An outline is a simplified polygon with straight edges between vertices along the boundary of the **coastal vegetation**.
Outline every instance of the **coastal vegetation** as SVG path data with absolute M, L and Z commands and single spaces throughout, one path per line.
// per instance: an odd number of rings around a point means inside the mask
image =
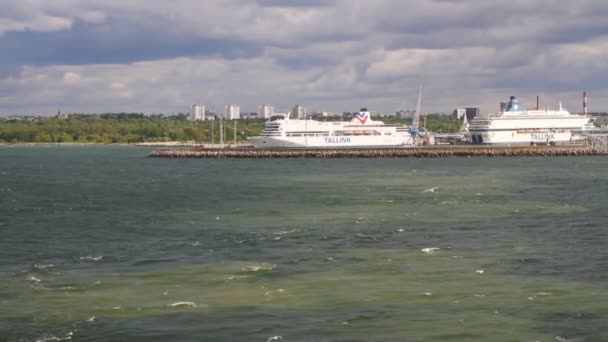
M 147 115 L 136 113 L 109 113 L 107 114 L 70 114 L 66 118 L 48 117 L 0 118 L 0 142 L 5 143 L 128 143 L 182 141 L 213 142 L 219 142 L 220 138 L 219 120 L 191 122 L 184 114 L 165 116 L 161 114 Z M 260 134 L 264 125 L 265 119 L 242 119 L 238 120 L 224 120 L 224 141 L 229 142 L 234 141 L 236 132 L 236 142 L 244 142 L 248 136 L 255 136 Z M 435 132 L 457 132 L 462 122 L 448 115 L 430 114 L 420 122 L 429 130 Z M 404 119 L 392 117 L 374 117 L 375 120 L 381 120 L 388 124 L 402 123 L 411 125 L 411 119 Z M 336 120 L 336 118 L 326 118 L 323 120 Z
M 185 115 L 169 116 L 119 113 L 120 114 L 105 114 L 95 115 L 73 114 L 64 119 L 45 117 L 33 117 L 21 119 L 10 119 L 0 120 L 0 142 L 9 143 L 128 143 L 178 141 L 191 141 L 218 142 L 220 138 L 219 121 L 201 121 L 195 122 L 189 121 Z M 264 121 L 257 119 L 245 119 L 237 121 L 236 128 L 237 141 L 244 141 L 247 136 L 260 134 Z M 234 141 L 234 121 L 224 120 L 224 133 L 226 141 Z

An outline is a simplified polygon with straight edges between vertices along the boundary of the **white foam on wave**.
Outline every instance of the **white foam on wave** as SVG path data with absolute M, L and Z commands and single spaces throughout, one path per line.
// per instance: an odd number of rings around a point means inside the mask
M 476 270 L 476 273 L 481 274 L 482 274 L 486 271 L 482 270 Z
M 438 187 L 434 187 L 427 189 L 422 192 L 424 193 L 433 193 L 438 189 L 440 188 Z
M 74 334 L 74 332 L 70 332 L 63 337 L 52 336 L 54 335 L 48 336 L 43 337 L 35 340 L 37 341 L 35 342 L 41 342 L 60 341 L 70 341 L 72 338 Z
M 286 231 L 281 231 L 273 233 L 276 235 L 285 235 L 295 233 L 299 231 L 296 229 L 292 229 L 294 230 Z
M 96 316 L 93 316 L 91 317 L 85 321 L 89 322 L 94 322 L 96 318 Z
M 368 238 L 374 240 L 372 241 L 376 241 L 376 237 L 372 235 L 361 234 L 357 234 L 358 237 L 364 238 Z
M 54 265 L 52 264 L 34 264 L 35 268 L 40 269 L 45 269 L 54 267 Z
M 245 272 L 249 272 L 268 271 L 272 270 L 277 266 L 272 264 L 262 263 L 264 264 L 247 266 L 241 268 L 242 271 Z
M 265 296 L 270 297 L 277 294 L 284 294 L 287 292 L 284 289 L 280 288 L 279 289 L 265 292 Z
M 197 308 L 202 307 L 207 305 L 205 305 L 202 306 L 197 304 L 195 302 L 187 301 L 179 301 L 181 302 L 177 302 L 167 305 L 170 307 L 188 307 Z
M 36 283 L 40 283 L 41 281 L 42 280 L 38 278 L 33 275 L 30 275 L 28 278 L 28 280 L 33 282 Z
M 424 253 L 428 254 L 432 254 L 441 249 L 437 247 L 429 247 L 427 248 L 423 248 L 421 251 Z
M 82 261 L 99 261 L 103 259 L 103 257 L 102 255 L 98 256 L 92 256 L 88 255 L 90 256 L 85 256 L 78 258 Z
M 279 335 L 271 337 L 265 342 L 269 342 L 283 340 L 282 336 L 277 336 Z

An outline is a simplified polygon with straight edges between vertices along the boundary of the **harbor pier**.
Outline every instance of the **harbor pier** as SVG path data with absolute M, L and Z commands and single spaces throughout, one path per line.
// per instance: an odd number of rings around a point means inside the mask
M 465 146 L 397 148 L 292 148 L 268 149 L 241 148 L 229 149 L 207 149 L 195 148 L 173 149 L 159 149 L 152 152 L 149 156 L 159 158 L 288 158 L 435 158 L 458 157 L 533 157 L 556 156 L 577 156 L 608 155 L 608 151 L 587 145 L 547 146 L 478 146 L 469 145 Z

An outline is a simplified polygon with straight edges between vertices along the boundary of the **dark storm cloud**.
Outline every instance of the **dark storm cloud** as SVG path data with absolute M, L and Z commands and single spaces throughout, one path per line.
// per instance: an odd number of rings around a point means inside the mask
M 0 56 L 0 72 L 15 71 L 19 65 L 79 64 L 115 64 L 179 57 L 214 56 L 230 59 L 260 55 L 261 48 L 252 43 L 236 39 L 227 39 L 207 38 L 187 33 L 163 29 L 166 24 L 159 22 L 154 25 L 142 24 L 114 18 L 103 24 L 90 24 L 76 21 L 71 29 L 52 32 L 10 32 L 0 37 L 0 47 L 3 52 Z
M 517 1 L 511 2 L 491 1 L 439 1 L 424 2 L 420 6 L 409 11 L 405 10 L 406 4 L 396 4 L 400 7 L 390 10 L 386 7 L 381 7 L 372 13 L 374 17 L 382 19 L 374 22 L 374 29 L 379 32 L 383 32 L 394 35 L 389 44 L 389 48 L 446 48 L 472 46 L 493 46 L 499 48 L 508 44 L 533 43 L 540 47 L 550 44 L 555 44 L 588 41 L 605 35 L 608 30 L 608 6 L 600 1 L 584 1 L 568 3 L 560 1 L 544 0 L 533 2 Z

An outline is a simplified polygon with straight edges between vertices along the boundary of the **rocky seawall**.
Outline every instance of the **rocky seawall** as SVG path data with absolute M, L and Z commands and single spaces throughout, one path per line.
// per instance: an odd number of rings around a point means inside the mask
M 386 148 L 373 148 L 311 149 L 307 148 L 301 149 L 211 149 L 194 148 L 188 149 L 157 149 L 148 156 L 160 158 L 434 158 L 457 157 L 532 157 L 555 156 L 574 156 L 607 155 L 605 150 L 592 148 L 588 146 L 456 146 L 448 147 Z

